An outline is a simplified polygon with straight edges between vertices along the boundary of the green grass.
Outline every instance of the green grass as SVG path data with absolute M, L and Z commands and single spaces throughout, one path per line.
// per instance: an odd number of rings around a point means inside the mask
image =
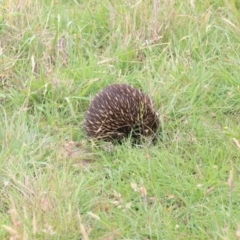
M 92 0 L 24 1 L 2 0 L 0 7 L 0 219 L 0 239 L 84 239 L 114 240 L 119 239 L 235 239 L 240 240 L 240 66 L 240 3 L 236 0 L 176 1 L 104 1 Z M 109 146 L 88 142 L 82 128 L 85 114 L 91 100 L 98 91 L 112 83 L 128 83 L 143 90 L 153 97 L 161 119 L 163 140 L 153 146 L 133 147 L 127 140 L 123 145 Z

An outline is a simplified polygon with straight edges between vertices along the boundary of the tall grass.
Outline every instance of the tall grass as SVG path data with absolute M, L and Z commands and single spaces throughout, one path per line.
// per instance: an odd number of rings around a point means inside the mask
M 0 239 L 7 239 L 145 239 L 240 239 L 239 183 L 240 159 L 240 49 L 239 41 L 240 25 L 239 2 L 234 0 L 216 1 L 182 1 L 178 0 L 126 1 L 46 0 L 42 1 L 2 0 L 0 8 L 0 168 Z M 154 146 L 144 145 L 140 148 L 134 147 L 127 141 L 121 146 L 101 145 L 88 141 L 82 129 L 85 113 L 91 100 L 103 87 L 116 82 L 125 82 L 142 89 L 154 98 L 162 123 L 162 139 Z

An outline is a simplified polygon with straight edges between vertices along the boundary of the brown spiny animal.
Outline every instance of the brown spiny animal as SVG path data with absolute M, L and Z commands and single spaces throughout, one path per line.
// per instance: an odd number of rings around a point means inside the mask
M 108 141 L 115 140 L 119 142 L 129 136 L 138 141 L 142 136 L 146 137 L 151 135 L 155 136 L 160 124 L 160 122 L 152 100 L 149 96 L 127 84 L 113 84 L 104 89 L 93 99 L 87 112 L 85 119 L 84 128 L 87 135 L 94 139 L 100 139 Z

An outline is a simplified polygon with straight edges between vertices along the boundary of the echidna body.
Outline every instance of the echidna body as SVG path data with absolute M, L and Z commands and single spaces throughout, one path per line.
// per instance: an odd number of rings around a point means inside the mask
M 152 100 L 149 96 L 127 84 L 113 84 L 101 91 L 92 101 L 86 115 L 84 126 L 86 134 L 93 139 L 100 139 L 108 141 L 111 140 L 115 140 L 120 141 L 131 135 L 134 138 L 138 140 L 142 136 L 151 136 L 157 132 L 160 122 Z

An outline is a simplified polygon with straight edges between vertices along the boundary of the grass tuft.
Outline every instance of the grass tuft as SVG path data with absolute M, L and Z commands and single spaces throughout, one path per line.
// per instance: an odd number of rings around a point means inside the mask
M 0 195 L 0 239 L 9 239 L 170 239 L 240 239 L 239 203 L 240 113 L 240 57 L 239 38 L 240 26 L 239 1 L 234 0 L 218 1 L 182 1 L 178 0 L 126 1 L 88 1 L 84 0 L 62 1 L 2 0 L 0 8 Z M 155 145 L 144 144 L 133 148 L 129 140 L 116 146 L 88 141 L 82 127 L 86 111 L 92 98 L 102 89 L 112 83 L 128 83 L 143 90 L 154 98 L 161 121 L 162 133 Z

